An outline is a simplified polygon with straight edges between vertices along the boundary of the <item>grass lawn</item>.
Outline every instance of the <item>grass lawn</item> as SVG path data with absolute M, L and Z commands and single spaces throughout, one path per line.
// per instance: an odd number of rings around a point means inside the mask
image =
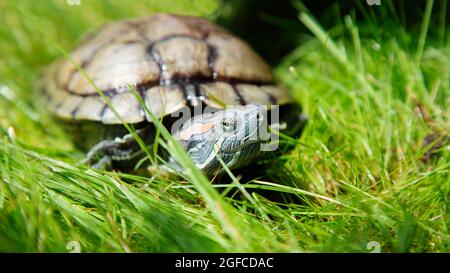
M 448 33 L 447 1 L 427 1 L 420 20 L 404 28 L 402 10 L 396 10 L 389 1 L 383 1 L 381 6 L 355 8 L 355 13 L 337 14 L 334 27 L 327 29 L 297 0 L 291 8 L 298 10 L 298 19 L 306 28 L 296 48 L 274 67 L 275 75 L 301 105 L 309 121 L 300 139 L 282 139 L 296 145 L 294 149 L 279 156 L 260 161 L 259 167 L 266 169 L 264 177 L 249 181 L 241 178 L 238 171 L 229 184 L 211 183 L 194 168 L 178 146 L 166 139 L 163 131 L 161 140 L 191 171 L 183 178 L 148 177 L 114 172 L 95 171 L 78 164 L 85 154 L 74 147 L 70 138 L 49 114 L 36 91 L 36 83 L 45 65 L 72 49 L 83 33 L 113 19 L 142 16 L 161 11 L 203 16 L 213 20 L 221 3 L 211 0 L 156 1 L 81 1 L 81 6 L 69 5 L 64 1 L 5 0 L 0 2 L 0 182 L 0 252 L 220 252 L 366 252 L 379 250 L 383 252 L 450 252 L 450 194 L 448 133 L 449 115 L 450 40 Z M 358 21 L 356 13 L 364 18 Z

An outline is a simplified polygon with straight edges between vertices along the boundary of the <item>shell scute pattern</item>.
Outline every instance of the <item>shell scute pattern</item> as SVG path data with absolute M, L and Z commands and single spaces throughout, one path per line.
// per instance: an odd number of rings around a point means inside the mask
M 201 99 L 208 105 L 219 108 L 225 105 L 234 105 L 250 103 L 273 104 L 285 104 L 291 102 L 284 90 L 274 85 L 270 67 L 244 42 L 219 27 L 199 18 L 166 14 L 158 14 L 145 18 L 108 23 L 97 32 L 89 35 L 70 55 L 71 60 L 65 59 L 55 62 L 47 72 L 44 89 L 51 108 L 56 115 L 66 119 L 99 121 L 106 124 L 117 124 L 122 122 L 99 95 L 95 87 L 99 88 L 109 98 L 112 105 L 125 122 L 136 123 L 146 120 L 151 121 L 145 114 L 138 101 L 129 89 L 129 85 L 134 86 L 150 110 L 158 117 L 175 112 L 189 104 L 195 104 Z M 93 85 L 77 67 L 78 64 L 95 84 Z

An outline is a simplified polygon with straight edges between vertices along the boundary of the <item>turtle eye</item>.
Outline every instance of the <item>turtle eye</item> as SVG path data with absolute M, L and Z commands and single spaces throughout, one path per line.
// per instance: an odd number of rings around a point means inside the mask
M 229 118 L 226 118 L 221 121 L 221 125 L 224 132 L 229 133 L 234 131 L 235 129 L 235 122 L 234 120 Z

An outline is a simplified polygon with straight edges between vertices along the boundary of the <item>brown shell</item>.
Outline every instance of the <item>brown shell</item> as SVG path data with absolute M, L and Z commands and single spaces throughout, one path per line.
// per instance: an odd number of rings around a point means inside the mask
M 100 121 L 106 124 L 119 124 L 120 120 L 98 93 L 97 88 L 108 97 L 113 107 L 126 123 L 134 123 L 149 120 L 135 96 L 129 89 L 129 85 L 133 86 L 143 99 L 147 107 L 158 117 L 170 114 L 179 110 L 188 104 L 195 105 L 201 100 L 210 106 L 221 108 L 225 105 L 234 105 L 250 103 L 259 103 L 269 105 L 290 103 L 291 99 L 284 90 L 274 85 L 270 67 L 244 42 L 221 28 L 201 18 L 164 14 L 157 14 L 146 18 L 121 21 L 107 24 L 96 33 L 87 37 L 73 52 L 70 59 L 62 59 L 54 63 L 47 72 L 44 79 L 44 91 L 50 107 L 58 117 L 75 120 L 89 120 Z

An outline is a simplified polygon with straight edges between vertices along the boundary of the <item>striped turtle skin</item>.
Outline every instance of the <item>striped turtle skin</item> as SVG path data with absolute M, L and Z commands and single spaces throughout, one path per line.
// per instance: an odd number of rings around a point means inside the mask
M 247 44 L 224 29 L 201 18 L 160 13 L 149 17 L 114 22 L 106 24 L 97 31 L 86 36 L 67 58 L 56 60 L 45 72 L 41 82 L 41 90 L 51 112 L 66 124 L 70 124 L 76 141 L 85 149 L 91 148 L 85 162 L 97 168 L 119 168 L 139 155 L 139 148 L 120 123 L 124 122 L 137 125 L 146 143 L 152 143 L 155 129 L 133 90 L 135 90 L 150 111 L 158 118 L 167 116 L 180 111 L 184 108 L 209 107 L 220 110 L 230 106 L 240 107 L 235 112 L 249 111 L 244 106 L 251 105 L 295 105 L 285 90 L 275 84 L 270 67 Z M 197 158 L 214 160 L 210 162 L 199 162 L 197 166 L 209 166 L 208 173 L 214 173 L 211 166 L 218 164 L 210 154 L 201 154 Z M 251 161 L 247 155 L 243 154 L 230 159 L 237 168 L 242 165 L 237 158 L 247 162 Z M 244 141 L 237 141 L 234 147 L 238 150 L 248 144 Z M 191 140 L 181 139 L 187 148 L 192 146 Z M 211 119 L 219 125 L 221 113 Z M 205 137 L 211 145 L 217 144 L 209 137 Z M 108 98 L 110 105 L 106 103 L 100 92 Z M 205 151 L 212 151 L 211 147 L 206 147 Z M 221 138 L 223 143 L 229 143 Z M 196 151 L 197 155 L 203 151 Z
M 201 101 L 212 107 L 221 108 L 225 105 L 243 105 L 251 103 L 258 103 L 264 105 L 283 105 L 293 102 L 286 92 L 274 84 L 270 68 L 246 43 L 219 27 L 200 18 L 167 14 L 157 14 L 146 18 L 120 21 L 106 24 L 97 32 L 87 36 L 70 55 L 70 59 L 65 58 L 57 61 L 50 67 L 45 76 L 44 94 L 48 101 L 49 109 L 62 119 L 99 121 L 105 124 L 120 124 L 121 121 L 102 99 L 96 88 L 97 87 L 111 100 L 111 104 L 126 123 L 138 123 L 146 120 L 151 121 L 129 88 L 130 84 L 140 94 L 148 108 L 158 117 L 173 113 L 188 105 L 196 106 Z M 77 67 L 84 69 L 88 79 Z

